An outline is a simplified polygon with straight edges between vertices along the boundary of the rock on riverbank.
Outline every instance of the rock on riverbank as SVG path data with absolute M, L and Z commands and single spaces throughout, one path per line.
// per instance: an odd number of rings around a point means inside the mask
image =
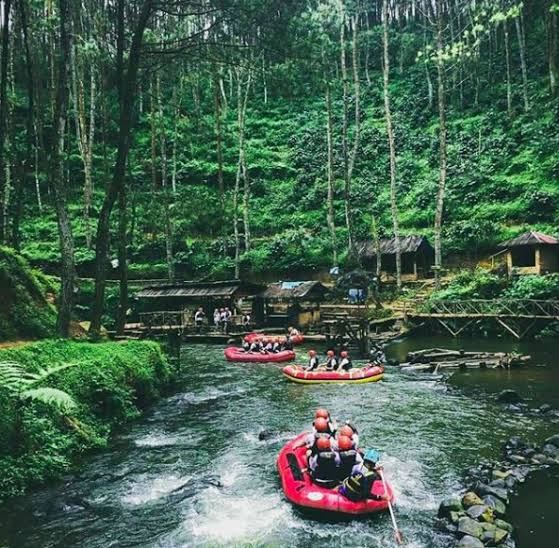
M 511 547 L 515 546 L 513 535 L 513 525 L 503 519 L 506 515 L 510 496 L 517 484 L 524 481 L 531 472 L 546 466 L 559 464 L 559 433 L 546 439 L 541 447 L 530 444 L 517 437 L 510 438 L 503 447 L 504 458 L 503 462 L 493 463 L 483 462 L 467 471 L 466 476 L 466 491 L 460 496 L 449 497 L 441 502 L 438 513 L 438 524 L 441 529 L 453 535 L 457 540 L 455 545 L 459 548 L 481 548 L 485 546 L 496 546 Z

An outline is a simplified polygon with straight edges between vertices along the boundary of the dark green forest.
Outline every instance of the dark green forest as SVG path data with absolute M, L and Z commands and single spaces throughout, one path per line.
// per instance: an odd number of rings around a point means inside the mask
M 96 278 L 92 329 L 97 331 L 104 310 L 105 277 L 121 279 L 120 310 L 127 309 L 127 278 L 221 279 L 234 277 L 289 277 L 356 263 L 358 241 L 394 234 L 425 234 L 436 245 L 438 268 L 471 263 L 493 252 L 498 242 L 529 229 L 557 235 L 559 189 L 558 6 L 554 1 L 416 0 L 395 1 L 323 0 L 291 1 L 265 0 L 133 1 L 3 0 L 0 106 L 0 242 L 19 250 L 34 266 L 61 277 L 59 328 L 64 332 L 72 313 L 76 276 Z

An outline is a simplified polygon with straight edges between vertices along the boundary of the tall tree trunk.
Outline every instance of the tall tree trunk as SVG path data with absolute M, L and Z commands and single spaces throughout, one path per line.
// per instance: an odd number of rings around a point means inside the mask
M 166 259 L 168 271 L 168 277 L 170 282 L 174 282 L 175 276 L 173 244 L 173 230 L 171 214 L 171 199 L 169 193 L 169 189 L 167 171 L 167 141 L 164 123 L 164 114 L 162 105 L 161 94 L 160 76 L 158 74 L 156 78 L 156 94 L 158 107 L 159 127 L 159 136 L 161 159 L 161 179 L 163 195 L 163 205 L 165 232 L 166 252 Z
M 223 152 L 222 141 L 223 143 L 221 114 L 222 108 L 222 98 L 218 81 L 217 75 L 214 75 L 213 88 L 214 86 L 214 123 L 216 152 L 218 187 L 220 204 L 220 214 L 223 221 L 226 217 L 225 204 L 225 193 L 223 173 Z M 226 224 L 222 221 L 222 251 L 225 256 L 226 253 Z
M 12 222 L 12 237 L 14 247 L 19 250 L 21 237 L 20 232 L 20 225 L 22 213 L 24 187 L 32 184 L 26 185 L 27 181 L 31 182 L 32 174 L 32 160 L 34 153 L 34 115 L 35 105 L 33 67 L 29 41 L 26 0 L 18 0 L 18 3 L 25 56 L 26 81 L 27 91 L 26 136 L 26 152 L 22 164 L 22 172 L 16 188 L 15 203 L 14 212 Z M 40 203 L 40 193 L 39 196 L 39 205 Z
M 549 1 L 547 7 L 548 49 L 548 62 L 550 82 L 550 89 L 552 97 L 556 97 L 557 93 L 559 77 L 559 63 L 558 59 L 559 51 L 558 28 L 558 17 L 556 11 L 550 12 L 553 1 Z
M 512 92 L 511 71 L 510 48 L 510 41 L 509 36 L 508 21 L 505 19 L 503 22 L 505 49 L 506 73 L 506 81 L 507 103 L 507 111 L 509 116 L 513 117 Z
M 348 76 L 346 62 L 345 33 L 346 20 L 345 7 L 345 0 L 340 0 L 341 21 L 340 26 L 340 54 L 341 72 L 343 87 L 343 105 L 342 128 L 342 152 L 343 164 L 344 186 L 344 205 L 346 226 L 348 234 L 348 248 L 351 255 L 353 246 L 350 199 L 349 159 L 348 150 L 348 121 L 349 89 Z
M 250 180 L 246 163 L 245 140 L 245 125 L 246 111 L 251 83 L 252 74 L 249 68 L 244 88 L 242 83 L 244 70 L 240 67 L 237 71 L 237 107 L 238 137 L 239 147 L 238 168 L 237 176 L 239 179 L 242 175 L 244 185 L 243 192 L 243 222 L 245 251 L 250 251 L 250 220 L 249 216 L 250 194 Z
M 332 262 L 333 266 L 337 266 L 338 262 L 334 210 L 334 175 L 333 142 L 332 102 L 331 97 L 330 84 L 325 76 L 326 101 L 327 117 L 327 181 L 328 185 L 327 198 L 327 223 L 330 234 L 332 249 Z
M 96 273 L 95 292 L 90 330 L 93 336 L 98 336 L 101 325 L 101 318 L 104 308 L 106 277 L 106 264 L 109 250 L 110 216 L 114 205 L 119 193 L 123 190 L 127 159 L 130 147 L 130 133 L 137 86 L 137 76 L 144 32 L 153 10 L 153 0 L 143 0 L 138 20 L 131 43 L 126 72 L 122 87 L 123 91 L 121 102 L 117 155 L 112 180 L 107 189 L 99 217 L 97 233 L 95 269 Z
M 441 284 L 442 254 L 442 222 L 445 192 L 447 172 L 447 159 L 446 140 L 447 136 L 446 121 L 445 78 L 445 69 L 442 55 L 444 50 L 443 25 L 442 0 L 437 0 L 437 64 L 438 86 L 439 130 L 439 182 L 436 200 L 434 231 L 435 255 L 435 285 L 438 290 Z
M 373 212 L 372 219 L 371 230 L 376 259 L 376 264 L 375 273 L 379 283 L 381 279 L 382 267 L 382 255 L 380 247 L 380 240 L 378 228 L 375 215 Z
M 52 157 L 51 179 L 50 184 L 54 194 L 54 199 L 57 216 L 61 256 L 61 289 L 59 297 L 59 305 L 57 326 L 59 334 L 64 337 L 68 337 L 72 311 L 75 273 L 73 234 L 68 213 L 65 181 L 64 158 L 66 122 L 69 95 L 68 84 L 68 63 L 71 46 L 70 35 L 68 27 L 70 18 L 68 0 L 59 0 L 60 34 L 60 41 L 58 49 L 58 78 L 55 99 L 55 105 L 53 122 Z
M 119 274 L 119 298 L 116 330 L 118 335 L 123 336 L 125 331 L 126 321 L 128 306 L 128 252 L 127 223 L 128 219 L 126 207 L 127 207 L 127 189 L 126 182 L 124 179 L 118 195 L 118 210 L 119 214 L 118 231 L 118 252 Z M 124 42 L 125 38 L 124 19 L 124 4 L 125 0 L 118 0 L 117 7 L 117 36 L 116 51 L 116 80 L 117 94 L 120 114 L 122 112 L 123 107 L 124 59 Z
M 515 18 L 515 25 L 519 48 L 521 67 L 523 85 L 522 88 L 523 92 L 524 108 L 525 111 L 528 111 L 530 107 L 528 91 L 528 82 L 526 61 L 524 32 L 522 22 L 522 15 L 518 16 L 520 17 Z
M 396 280 L 398 291 L 402 286 L 402 270 L 399 228 L 397 198 L 396 156 L 396 152 L 391 109 L 389 83 L 390 64 L 389 53 L 388 12 L 388 0 L 383 0 L 383 58 L 384 106 L 389 149 L 390 169 L 390 184 L 391 210 L 393 225 L 393 230 L 395 239 L 396 261 Z
M 358 29 L 357 27 L 358 21 L 356 16 L 352 18 L 352 66 L 355 101 L 354 109 L 355 119 L 355 123 L 354 140 L 348 165 L 348 179 L 351 186 L 351 184 L 353 173 L 357 156 L 359 150 L 361 130 L 361 112 L 360 108 L 361 102 L 359 72 L 358 49 Z
M 7 86 L 8 82 L 8 62 L 10 54 L 10 32 L 11 26 L 10 22 L 11 0 L 5 0 L 4 5 L 2 25 L 2 44 L 0 68 L 0 243 L 5 242 L 5 218 L 7 211 L 7 190 L 5 161 L 6 153 L 5 149 L 6 145 L 7 122 L 8 110 Z

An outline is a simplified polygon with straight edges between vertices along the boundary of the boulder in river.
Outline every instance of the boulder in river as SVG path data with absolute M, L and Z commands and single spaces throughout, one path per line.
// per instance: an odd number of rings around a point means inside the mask
M 450 497 L 443 500 L 440 505 L 438 512 L 438 517 L 444 518 L 445 517 L 450 517 L 451 512 L 460 512 L 464 510 L 460 498 L 456 497 Z
M 487 522 L 492 522 L 494 519 L 494 514 L 493 509 L 486 505 L 481 504 L 472 506 L 467 510 L 467 515 L 473 519 L 480 521 Z
M 472 492 L 468 492 L 463 496 L 462 500 L 462 504 L 464 508 L 468 508 L 472 506 L 477 505 L 483 504 L 483 501 L 476 493 Z
M 546 439 L 545 442 L 546 445 L 549 444 L 559 447 L 559 433 L 558 433 Z
M 521 396 L 514 390 L 510 389 L 506 389 L 501 391 L 497 397 L 497 400 L 502 403 L 512 404 L 516 404 L 522 401 Z
M 503 501 L 498 498 L 491 495 L 487 495 L 483 498 L 483 502 L 488 506 L 493 509 L 494 513 L 498 516 L 503 516 L 506 512 L 507 508 Z
M 499 528 L 507 531 L 512 534 L 513 529 L 514 529 L 512 525 L 506 521 L 505 521 L 501 519 L 496 519 L 494 523 L 495 526 Z
M 482 537 L 483 531 L 482 525 L 480 523 L 469 517 L 465 516 L 460 519 L 458 523 L 457 532 L 462 535 L 466 536 L 470 536 L 478 539 Z
M 482 542 L 478 539 L 474 537 L 467 535 L 462 538 L 457 544 L 457 548 L 483 548 L 484 546 L 483 542 Z
M 559 448 L 554 445 L 549 443 L 550 444 L 545 444 L 542 449 L 542 453 L 545 455 L 555 458 L 559 455 Z
M 506 504 L 508 504 L 509 500 L 508 494 L 508 490 L 503 488 L 495 487 L 481 483 L 478 483 L 475 487 L 475 492 L 482 496 L 488 495 L 492 495 L 500 499 Z
M 260 441 L 264 441 L 274 436 L 275 434 L 275 432 L 271 430 L 262 430 L 258 435 L 259 442 Z

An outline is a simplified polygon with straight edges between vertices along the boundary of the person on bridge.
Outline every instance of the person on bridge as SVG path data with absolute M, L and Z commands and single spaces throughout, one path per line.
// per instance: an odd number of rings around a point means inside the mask
M 194 319 L 197 330 L 200 335 L 203 325 L 203 324 L 206 318 L 206 315 L 203 309 L 203 307 L 199 307 L 196 312 L 194 316 Z
M 381 479 L 379 473 L 383 469 L 377 463 L 380 456 L 377 450 L 369 449 L 365 451 L 362 462 L 355 465 L 352 470 L 351 475 L 344 480 L 339 488 L 339 492 L 351 501 L 356 502 L 369 499 L 378 500 L 389 500 L 389 496 L 386 494 L 378 496 L 371 493 L 373 483 Z
M 353 367 L 352 362 L 347 351 L 343 350 L 340 354 L 341 361 L 340 362 L 338 369 L 340 371 L 348 371 Z

